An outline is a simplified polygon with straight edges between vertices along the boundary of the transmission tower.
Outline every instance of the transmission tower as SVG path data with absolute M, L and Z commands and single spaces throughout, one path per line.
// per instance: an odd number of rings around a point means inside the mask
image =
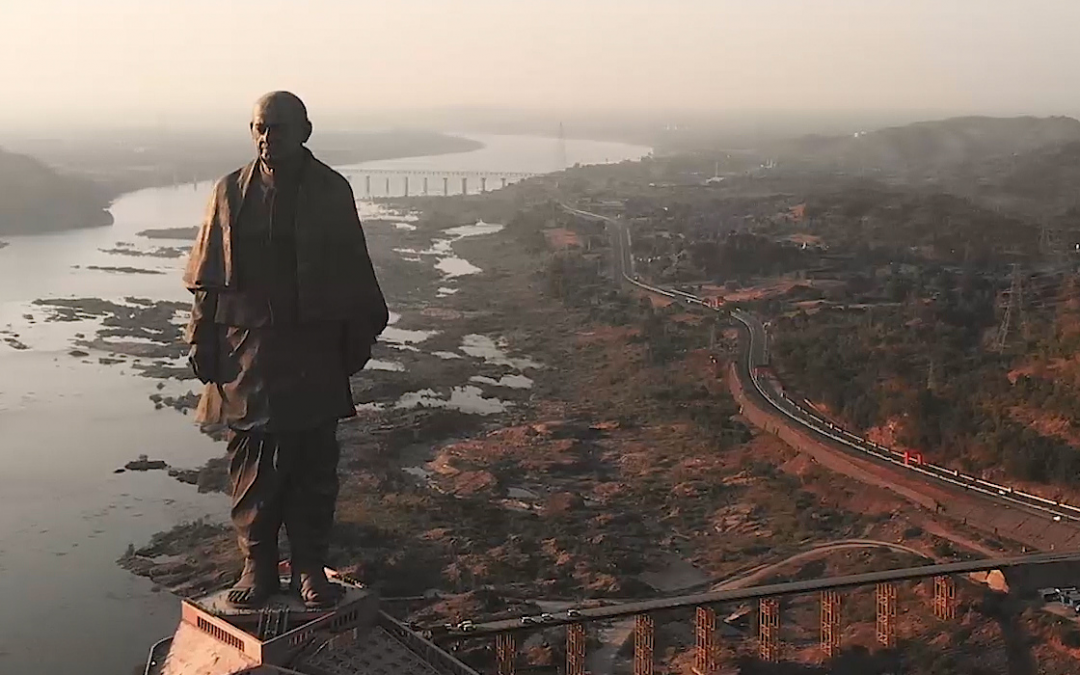
M 1039 252 L 1050 261 L 1054 268 L 1058 268 L 1062 266 L 1065 260 L 1066 256 L 1062 233 L 1059 228 L 1050 225 L 1046 219 L 1043 219 L 1040 225 Z
M 558 131 L 556 153 L 556 171 L 561 172 L 567 168 L 566 142 L 564 132 L 563 124 L 560 122 L 558 127 Z
M 1006 308 L 994 344 L 995 350 L 999 353 L 1004 351 L 1013 322 L 1017 321 L 1022 325 L 1024 321 L 1023 311 L 1022 284 L 1022 278 L 1019 265 L 1014 263 L 1012 271 L 1012 278 Z

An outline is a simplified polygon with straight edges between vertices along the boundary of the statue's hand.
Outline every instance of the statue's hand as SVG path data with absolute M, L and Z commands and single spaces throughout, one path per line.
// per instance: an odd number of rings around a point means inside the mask
M 206 384 L 217 381 L 217 350 L 215 344 L 208 342 L 193 344 L 188 355 L 188 361 L 197 379 Z
M 354 322 L 346 324 L 343 333 L 343 359 L 347 376 L 351 376 L 361 371 L 370 359 L 372 346 L 376 340 L 370 336 L 370 332 L 362 323 Z

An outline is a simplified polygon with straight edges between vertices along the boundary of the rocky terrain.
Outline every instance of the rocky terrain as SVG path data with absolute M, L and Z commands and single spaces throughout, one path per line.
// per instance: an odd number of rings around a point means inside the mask
M 732 334 L 714 335 L 719 364 L 710 361 L 708 322 L 677 306 L 617 292 L 603 273 L 605 255 L 589 225 L 560 219 L 536 234 L 508 213 L 506 230 L 454 241 L 452 251 L 484 271 L 450 279 L 404 256 L 376 256 L 377 268 L 398 319 L 374 356 L 381 366 L 353 379 L 359 416 L 340 425 L 342 488 L 331 563 L 378 588 L 389 604 L 395 613 L 422 623 L 481 619 L 706 589 L 830 541 L 848 538 L 900 543 L 930 559 L 947 560 L 982 553 L 979 535 L 943 523 L 895 495 L 839 476 L 769 435 L 759 434 L 743 421 L 724 381 L 724 360 L 736 351 Z M 162 534 L 123 557 L 122 565 L 183 596 L 232 580 L 239 564 L 229 528 L 198 522 Z M 421 218 L 412 231 L 368 224 L 373 249 L 423 250 L 447 228 L 471 222 L 481 210 L 495 217 L 499 208 L 465 201 Z M 907 565 L 914 559 L 839 554 L 793 567 L 795 576 L 833 574 L 867 565 Z M 676 673 L 694 644 L 687 616 L 673 616 L 662 621 L 663 654 Z M 538 631 L 525 646 L 527 662 L 541 667 L 562 662 L 560 631 Z M 813 662 L 811 601 L 795 607 L 791 658 Z M 224 464 L 220 460 L 193 471 L 199 486 L 223 486 Z M 917 591 L 909 636 L 924 635 L 927 608 Z M 973 588 L 968 620 L 981 631 L 991 621 Z M 873 634 L 857 612 L 852 621 L 852 645 L 872 644 Z M 600 256 L 591 267 L 549 265 L 552 256 Z M 461 653 L 477 664 L 491 658 L 486 645 L 474 645 Z M 728 654 L 733 663 L 749 660 L 752 646 Z M 563 274 L 579 280 L 571 289 L 557 281 Z M 611 638 L 590 631 L 594 648 Z
M 899 322 L 909 328 L 933 325 L 932 312 L 953 311 L 928 301 L 942 272 L 920 281 L 921 296 L 901 284 L 906 272 L 867 279 L 835 273 L 853 260 L 889 267 L 875 257 L 852 257 L 828 234 L 809 231 L 808 216 L 839 231 L 868 214 L 882 233 L 903 220 L 889 203 L 858 212 L 849 207 L 863 196 L 848 194 L 825 205 L 747 176 L 723 188 L 692 186 L 657 189 L 648 182 L 685 180 L 695 161 L 681 158 L 568 171 L 557 179 L 535 179 L 485 196 L 404 201 L 418 218 L 389 213 L 365 220 L 367 236 L 394 318 L 368 368 L 352 381 L 359 415 L 340 424 L 342 490 L 331 563 L 377 588 L 397 615 L 424 623 L 483 619 L 706 589 L 721 584 L 829 575 L 884 566 L 1020 551 L 1007 537 L 988 538 L 892 492 L 845 475 L 748 424 L 725 382 L 728 361 L 737 353 L 736 336 L 714 316 L 614 285 L 610 244 L 602 226 L 564 215 L 552 199 L 618 199 L 634 223 L 643 273 L 669 273 L 676 283 L 694 284 L 761 312 L 804 323 L 831 306 L 844 318 L 845 341 Z M 905 589 L 901 634 L 904 656 L 875 650 L 868 597 L 853 597 L 844 642 L 853 646 L 834 671 L 976 672 L 1035 659 L 1044 672 L 1068 672 L 1080 634 L 1025 603 L 987 595 L 984 586 L 963 583 L 960 630 L 945 630 L 931 620 L 923 588 Z M 188 412 L 196 403 L 195 393 L 177 393 L 175 381 L 192 385 L 178 340 L 186 305 L 132 298 L 115 303 L 86 298 L 38 303 L 55 320 L 94 319 L 101 327 L 77 340 L 72 358 L 113 359 L 165 384 L 146 404 Z M 194 521 L 131 548 L 120 564 L 177 594 L 192 595 L 234 579 L 240 562 L 228 527 Z M 792 672 L 818 672 L 813 597 L 785 605 L 785 655 Z M 685 672 L 693 642 L 688 615 L 658 619 L 658 642 L 669 672 Z M 562 659 L 562 632 L 538 630 L 523 647 L 525 663 L 552 670 Z M 161 468 L 200 491 L 225 489 L 224 457 L 202 466 Z M 941 203 L 891 188 L 880 193 L 921 217 L 928 246 L 939 240 L 929 224 Z M 726 661 L 753 672 L 753 625 L 734 622 Z M 620 668 L 619 625 L 589 627 L 590 651 L 607 650 Z M 1016 362 L 1017 380 L 1068 367 L 1050 354 Z M 805 557 L 824 543 L 868 539 L 870 551 L 837 550 Z M 987 303 L 990 280 L 965 286 L 959 303 Z M 888 323 L 860 322 L 852 307 L 871 304 L 889 312 Z M 890 344 L 895 359 L 918 353 L 922 332 Z M 728 242 L 713 231 L 739 219 L 736 229 L 756 239 Z M 462 655 L 476 664 L 491 660 L 489 645 L 466 645 Z M 714 253 L 728 263 L 711 269 L 717 278 L 734 263 L 739 273 L 724 279 L 703 277 Z M 950 349 L 978 342 L 966 333 L 934 344 Z M 185 231 L 145 231 L 143 238 L 182 239 Z M 974 228 L 987 213 L 964 205 Z M 823 379 L 843 395 L 848 381 Z M 164 246 L 161 255 L 183 255 L 182 247 Z M 1070 439 L 1067 425 L 1044 430 Z M 118 243 L 114 253 L 146 251 Z M 919 254 L 904 258 L 904 265 L 921 265 Z

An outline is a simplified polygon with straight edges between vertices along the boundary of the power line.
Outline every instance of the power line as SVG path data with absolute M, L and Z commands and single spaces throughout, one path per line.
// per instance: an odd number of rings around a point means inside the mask
M 558 132 L 556 154 L 556 171 L 561 172 L 567 168 L 567 163 L 566 142 L 563 124 L 561 121 L 558 127 Z
M 994 343 L 995 349 L 998 353 L 1003 352 L 1007 343 L 1013 320 L 1018 321 L 1022 327 L 1027 323 L 1023 313 L 1023 284 L 1019 264 L 1013 264 L 1011 288 L 1008 293 L 1008 303 Z

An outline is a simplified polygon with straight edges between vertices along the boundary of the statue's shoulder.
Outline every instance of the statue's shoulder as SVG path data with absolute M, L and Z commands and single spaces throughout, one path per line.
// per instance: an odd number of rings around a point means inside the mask
M 352 195 L 351 186 L 347 178 L 333 168 L 311 155 L 309 159 L 309 164 L 307 170 L 307 179 L 319 185 L 319 187 L 330 192 Z
M 219 178 L 215 181 L 211 191 L 212 198 L 223 197 L 235 191 L 240 190 L 244 174 L 250 171 L 249 165 L 245 165 Z

